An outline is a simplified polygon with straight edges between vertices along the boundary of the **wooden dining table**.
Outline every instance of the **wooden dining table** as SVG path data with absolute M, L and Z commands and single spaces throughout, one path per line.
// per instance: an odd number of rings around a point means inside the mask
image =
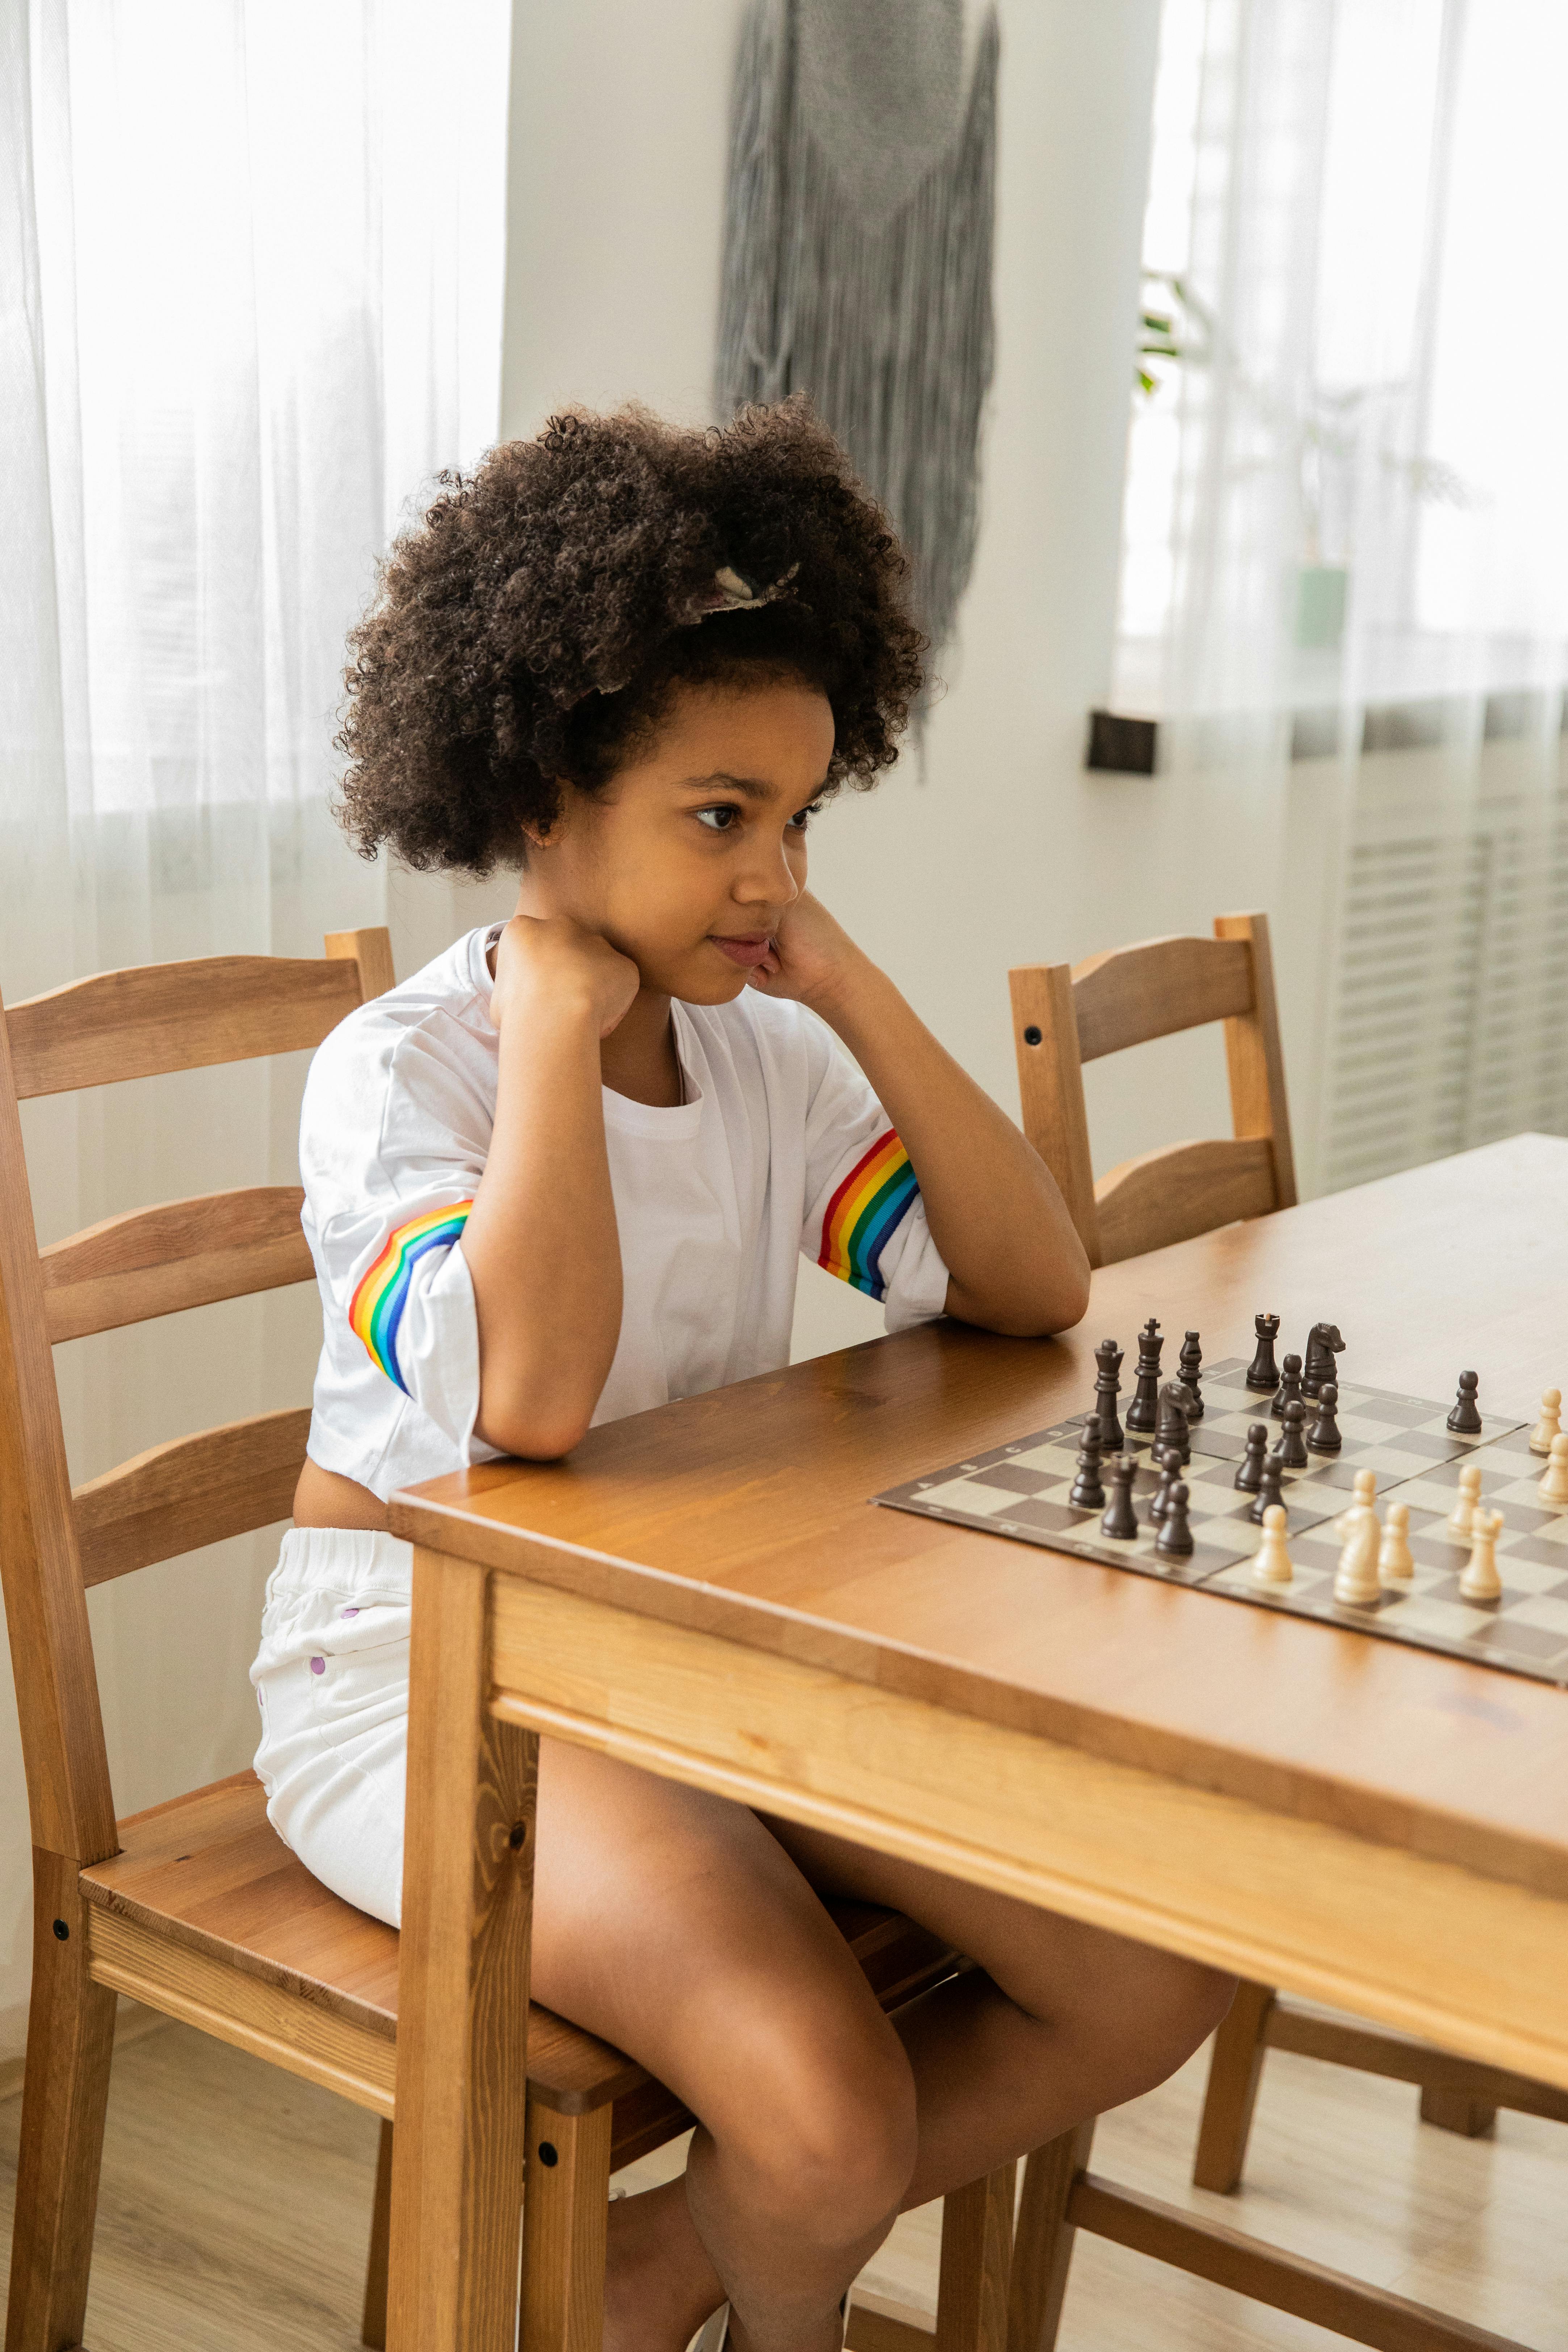
M 1279 1313 L 1287 1344 L 1321 1318 L 1340 1324 L 1352 1381 L 1446 1400 L 1462 1367 L 1478 1369 L 1488 1409 L 1525 1418 L 1568 1370 L 1568 1139 L 1526 1135 L 1101 1269 L 1079 1329 L 1051 1340 L 1010 1340 L 942 1320 L 598 1428 L 563 1463 L 496 1462 L 399 1495 L 392 1524 L 416 1546 L 393 2213 L 393 2352 L 499 2352 L 511 2346 L 518 2282 L 534 1778 L 539 1736 L 566 1740 L 1561 2086 L 1568 2086 L 1568 1692 L 1541 1682 L 869 1504 L 879 1491 L 1091 1406 L 1096 1342 L 1158 1317 L 1167 1331 L 1199 1328 L 1209 1359 L 1251 1353 L 1255 1311 Z

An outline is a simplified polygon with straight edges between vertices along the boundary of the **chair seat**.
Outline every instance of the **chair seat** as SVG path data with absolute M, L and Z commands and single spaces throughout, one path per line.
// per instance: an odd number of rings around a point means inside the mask
M 80 1873 L 81 1891 L 95 1912 L 159 1942 L 256 1981 L 278 2011 L 269 2039 L 284 2038 L 290 2011 L 310 2024 L 334 2020 L 355 2034 L 395 2044 L 399 1933 L 333 1895 L 289 1852 L 266 1817 L 265 1792 L 248 1770 L 121 1822 L 121 1853 Z M 615 2122 L 618 2162 L 657 2126 L 666 2137 L 682 2113 L 669 2093 L 626 2054 L 535 2003 L 530 2011 L 528 2054 L 531 2093 L 556 2113 L 579 2114 L 628 2102 Z M 893 2009 L 952 1971 L 959 1963 L 939 1939 L 891 1912 L 865 1903 L 827 1906 L 884 2009 Z M 93 1972 L 176 2016 L 204 2006 L 187 1988 L 181 2000 L 161 2000 L 156 1983 L 131 1979 L 110 1962 Z M 364 2101 L 390 2113 L 384 2096 Z

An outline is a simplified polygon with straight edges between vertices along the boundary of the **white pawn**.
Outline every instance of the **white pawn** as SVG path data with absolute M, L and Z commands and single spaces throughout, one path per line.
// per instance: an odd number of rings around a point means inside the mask
M 1463 1598 L 1473 1601 L 1493 1601 L 1500 1597 L 1503 1589 L 1495 1560 L 1496 1539 L 1503 1525 L 1503 1512 L 1481 1507 L 1474 1513 L 1471 1556 L 1460 1580 L 1459 1591 Z
M 1389 1503 L 1378 1559 L 1378 1572 L 1381 1582 L 1385 1586 L 1408 1583 L 1413 1579 L 1414 1563 L 1407 1538 L 1409 1506 L 1394 1499 Z
M 1364 1607 L 1378 1598 L 1381 1590 L 1378 1567 L 1381 1531 L 1373 1502 L 1376 1475 L 1368 1468 L 1355 1474 L 1355 1503 L 1335 1521 L 1336 1530 L 1343 1533 L 1345 1538 L 1334 1579 L 1333 1598 L 1342 1604 Z
M 1543 1456 L 1550 1454 L 1553 1439 L 1561 1433 L 1561 1391 L 1553 1386 L 1543 1392 L 1541 1401 L 1541 1416 L 1529 1440 L 1529 1451 Z
M 1289 1585 L 1293 1580 L 1293 1566 L 1289 1555 L 1286 1540 L 1287 1513 L 1283 1506 L 1272 1505 L 1266 1508 L 1263 1518 L 1263 1538 L 1253 1560 L 1252 1580 L 1257 1586 L 1268 1588 Z
M 1552 1441 L 1549 1466 L 1539 1483 L 1537 1491 L 1542 1501 L 1553 1506 L 1568 1505 L 1568 1433 L 1560 1433 Z
M 1468 1539 L 1471 1533 L 1475 1512 L 1479 1499 L 1482 1476 L 1481 1465 L 1470 1461 L 1459 1470 L 1458 1497 L 1446 1524 L 1447 1535 L 1457 1539 Z

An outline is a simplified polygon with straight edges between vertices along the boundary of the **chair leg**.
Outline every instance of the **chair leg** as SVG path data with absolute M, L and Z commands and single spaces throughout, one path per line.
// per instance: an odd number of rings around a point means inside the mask
M 88 1976 L 87 1935 L 77 1862 L 34 1848 L 35 1919 L 33 1980 L 26 2063 L 5 2346 L 7 2352 L 59 2352 L 59 2347 L 79 2346 L 83 2334 L 113 2038 L 116 1996 Z
M 1474 2099 L 1463 2092 L 1423 2085 L 1420 2094 L 1419 2111 L 1422 2121 L 1466 2137 L 1488 2137 L 1494 2129 L 1498 2108 Z
M 360 2341 L 371 2352 L 385 2352 L 387 2327 L 387 2306 L 394 2125 L 390 2120 L 381 2120 L 374 2193 Z
M 531 2095 L 527 2102 L 521 2309 L 520 2352 L 601 2352 L 613 2107 L 607 2105 L 585 2115 L 569 2116 L 547 2108 Z
M 1231 2010 L 1215 2032 L 1193 2175 L 1196 2187 L 1228 2194 L 1239 2185 L 1267 2046 L 1268 2023 L 1276 2000 L 1274 1990 L 1243 1980 L 1238 1986 Z
M 1032 2153 L 1026 2161 L 1016 2229 L 1009 2293 L 1007 2352 L 1054 2352 L 1070 2264 L 1074 2229 L 1067 2219 L 1067 2205 L 1075 2179 L 1087 2168 L 1096 2126 L 1093 2117 Z
M 943 2205 L 934 2352 L 1005 2352 L 1016 2165 L 1011 2162 L 947 2195 Z

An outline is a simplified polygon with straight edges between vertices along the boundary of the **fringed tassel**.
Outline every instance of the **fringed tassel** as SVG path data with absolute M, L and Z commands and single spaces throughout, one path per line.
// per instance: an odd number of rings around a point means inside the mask
M 789 0 L 753 0 L 743 26 L 733 110 L 716 394 L 720 415 L 805 389 L 892 520 L 913 563 L 917 609 L 934 648 L 949 640 L 973 559 L 977 527 L 979 425 L 993 367 L 992 270 L 998 32 L 994 13 L 984 22 L 956 139 L 886 223 L 869 229 L 856 215 L 798 104 L 794 12 Z

